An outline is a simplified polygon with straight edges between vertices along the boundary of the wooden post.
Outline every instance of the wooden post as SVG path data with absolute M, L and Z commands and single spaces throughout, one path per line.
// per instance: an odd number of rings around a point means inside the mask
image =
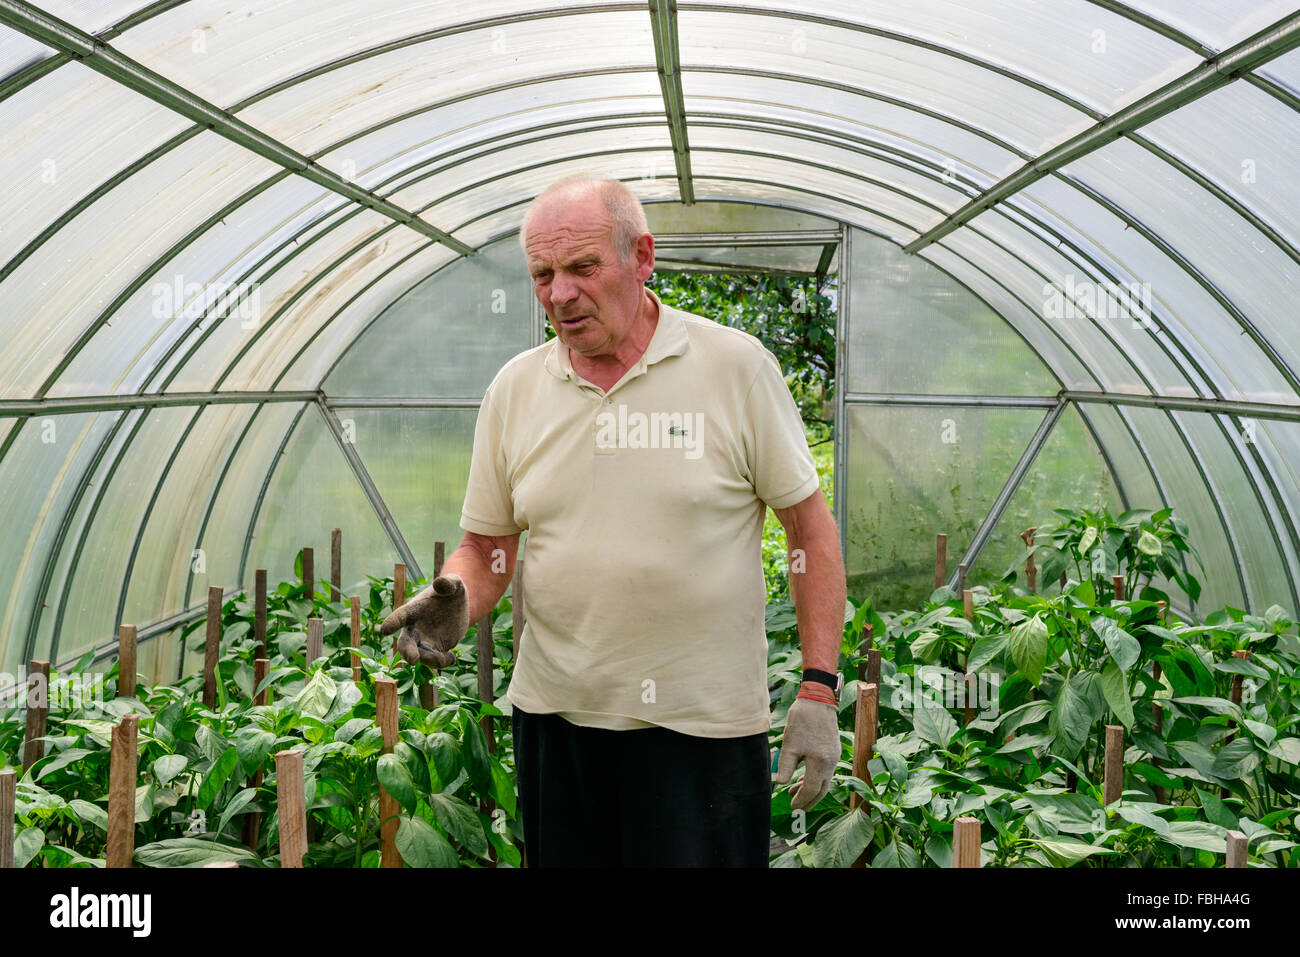
M 117 697 L 135 697 L 137 686 L 137 627 L 132 624 L 122 624 L 119 629 L 118 682 Z
M 877 648 L 872 648 L 868 653 L 867 683 L 879 685 L 880 681 L 882 651 Z
M 868 662 L 870 654 L 874 647 L 874 626 L 870 623 L 864 623 L 863 638 L 859 650 L 859 656 L 857 664 L 857 675 L 859 683 L 867 683 Z
M 318 659 L 323 656 L 323 619 L 311 616 L 308 620 L 308 628 L 306 642 L 306 664 L 308 669 Z
M 315 587 L 314 564 L 314 547 L 304 546 L 302 550 L 302 569 L 304 592 L 305 598 L 309 601 L 313 600 Z
M 1232 678 L 1231 693 L 1231 700 L 1235 705 L 1240 706 L 1242 699 L 1243 678 L 1241 674 L 1234 674 Z M 1231 742 L 1235 737 L 1236 722 L 1230 719 L 1227 724 L 1229 730 L 1224 740 L 1225 744 Z M 1245 661 L 1250 658 L 1250 650 L 1237 650 L 1232 652 L 1233 659 Z M 1221 798 L 1226 798 L 1231 793 L 1227 787 L 1221 787 Z
M 331 533 L 331 601 L 342 601 L 341 580 L 342 546 L 342 536 L 341 529 L 335 527 Z
M 254 705 L 265 706 L 269 700 L 269 688 L 259 688 L 269 674 L 269 659 L 259 658 L 254 661 Z M 260 813 L 253 812 L 244 817 L 242 836 L 243 843 L 256 852 L 260 836 Z M 250 780 L 250 786 L 256 789 L 262 786 L 262 772 L 260 767 Z
M 277 781 L 277 801 L 279 821 L 280 862 L 281 868 L 301 868 L 306 848 L 306 816 L 302 751 L 286 750 L 275 753 Z
M 394 612 L 405 604 L 405 573 L 406 569 L 404 564 L 398 563 L 394 565 L 394 578 L 392 608 Z M 394 656 L 397 656 L 397 643 L 402 631 L 398 631 L 393 633 L 393 643 L 392 647 Z
M 980 823 L 975 817 L 959 817 L 954 821 L 952 862 L 954 868 L 977 868 L 981 867 L 980 854 Z
M 1122 793 L 1124 744 L 1123 727 L 1118 725 L 1105 725 L 1105 746 L 1103 798 L 1104 805 L 1108 806 L 1120 799 Z
M 975 679 L 977 675 L 967 672 L 964 675 L 963 689 L 964 693 L 963 697 L 964 703 L 964 724 L 969 725 L 974 719 Z
M 1158 703 L 1153 703 L 1152 708 L 1155 733 L 1157 738 L 1162 738 L 1163 712 Z M 1165 790 L 1163 786 L 1156 785 L 1154 789 L 1156 803 L 1167 803 Z M 1162 670 L 1160 664 L 1156 661 L 1153 665 L 1153 675 L 1157 682 L 1161 680 Z M 1159 757 L 1153 756 L 1153 764 L 1158 769 L 1163 769 L 1163 764 Z
M 399 721 L 396 688 L 396 680 L 382 677 L 375 679 L 376 716 L 382 733 L 384 745 L 381 753 L 390 754 L 398 739 L 398 725 Z M 381 868 L 402 867 L 402 859 L 394 844 L 400 821 L 397 816 L 400 811 L 400 804 L 380 785 L 379 811 L 381 820 Z
M 217 671 L 220 647 L 221 627 L 221 611 L 223 592 L 222 586 L 210 586 L 207 607 L 204 672 L 203 706 L 209 709 L 215 709 L 217 702 Z
M 1229 868 L 1246 868 L 1248 864 L 1248 851 L 1246 835 L 1241 831 L 1233 829 L 1227 831 L 1227 842 L 1225 866 Z
M 958 568 L 956 593 L 959 594 L 964 594 L 967 574 L 967 565 L 964 563 L 959 563 Z
M 126 714 L 112 730 L 110 754 L 110 771 L 105 868 L 130 868 L 133 862 L 134 850 L 134 827 L 138 750 L 138 714 Z
M 445 560 L 445 543 L 442 541 L 435 541 L 434 546 L 434 578 L 440 577 Z
M 973 591 L 969 589 L 963 589 L 961 593 L 963 601 L 963 614 L 966 620 L 973 622 L 974 616 L 974 612 Z
M 477 694 L 480 701 L 489 704 L 493 703 L 494 697 L 493 654 L 492 613 L 490 610 L 478 624 L 476 631 L 477 669 Z M 490 753 L 495 753 L 495 739 L 492 715 L 483 715 L 480 722 Z
M 259 688 L 265 680 L 269 672 L 269 659 L 259 658 L 254 661 L 254 704 L 258 706 L 266 706 L 269 702 L 269 688 Z
M 1036 590 L 1036 584 L 1037 568 L 1033 554 L 1031 552 L 1026 559 L 1026 575 L 1028 591 L 1033 594 Z M 1020 534 L 1027 548 L 1032 548 L 1034 543 L 1034 535 L 1036 531 L 1036 527 L 1031 527 Z
M 512 586 L 512 661 L 518 661 L 519 645 L 525 624 L 523 588 L 523 560 L 521 556 L 516 561 L 515 571 Z
M 256 646 L 255 658 L 266 658 L 267 602 L 267 570 L 263 568 L 258 568 L 255 574 L 255 602 L 254 635 Z
M 1120 602 L 1125 600 L 1125 578 L 1121 575 L 1112 575 L 1112 583 L 1115 601 Z
M 874 684 L 858 684 L 855 718 L 853 763 L 853 775 L 872 789 L 872 783 L 868 765 L 874 754 L 874 745 L 877 737 L 878 719 L 878 686 Z M 855 791 L 851 791 L 849 799 L 850 810 L 856 809 L 861 802 L 861 796 Z
M 44 741 L 38 740 L 45 735 L 48 706 L 50 663 L 44 660 L 31 660 L 29 666 L 26 695 L 26 729 L 23 756 L 23 773 L 44 756 Z
M 935 589 L 943 587 L 946 582 L 946 551 L 947 537 L 946 533 L 938 533 L 936 537 L 935 554 Z
M 16 805 L 16 771 L 8 767 L 0 771 L 0 869 L 14 868 L 15 809 Z
M 360 683 L 362 676 L 362 671 L 360 657 L 357 652 L 360 646 L 360 600 L 358 596 L 353 596 L 350 600 L 351 622 L 351 630 L 350 647 L 354 649 L 351 655 L 354 682 Z

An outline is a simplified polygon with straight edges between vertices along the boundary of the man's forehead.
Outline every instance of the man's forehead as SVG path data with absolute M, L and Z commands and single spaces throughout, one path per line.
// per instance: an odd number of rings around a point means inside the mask
M 543 220 L 531 225 L 526 238 L 526 249 L 529 262 L 566 262 L 588 255 L 602 252 L 611 240 L 613 223 L 606 218 L 602 221 L 584 221 L 550 222 Z

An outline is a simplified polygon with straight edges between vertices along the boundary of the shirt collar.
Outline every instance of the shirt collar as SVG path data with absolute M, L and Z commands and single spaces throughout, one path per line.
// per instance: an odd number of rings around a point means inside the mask
M 688 347 L 689 339 L 681 312 L 672 307 L 665 305 L 652 290 L 645 290 L 659 307 L 658 320 L 651 340 L 643 354 L 632 368 L 637 374 L 645 372 L 649 365 L 670 356 L 683 354 Z M 544 365 L 548 372 L 561 379 L 569 379 L 574 377 L 568 349 L 557 337 L 551 341 Z

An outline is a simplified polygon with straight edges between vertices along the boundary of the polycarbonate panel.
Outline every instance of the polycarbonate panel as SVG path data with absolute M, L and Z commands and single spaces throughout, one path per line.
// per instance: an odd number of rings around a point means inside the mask
M 1300 51 L 1294 50 L 1273 59 L 1256 71 L 1261 76 L 1280 84 L 1294 94 L 1300 94 Z
M 121 623 L 116 616 L 129 555 L 150 497 L 170 453 L 193 414 L 193 408 L 178 407 L 152 409 L 125 452 L 111 480 L 105 488 L 107 459 L 101 463 L 89 495 L 103 495 L 76 566 L 71 570 L 74 579 L 63 608 L 64 615 L 55 656 L 58 661 L 76 660 L 89 649 L 113 640 Z M 57 581 L 60 590 L 52 595 L 46 614 L 53 617 L 62 595 L 62 581 Z M 75 549 L 80 534 L 64 540 L 63 550 Z
M 119 307 L 110 323 L 100 326 L 90 344 L 77 355 L 49 394 L 53 396 L 81 394 L 86 382 L 103 382 L 103 392 L 129 393 L 174 390 L 178 386 L 168 378 L 195 342 L 211 336 L 210 327 L 233 323 L 239 326 L 256 319 L 257 308 L 266 304 L 261 281 L 279 262 L 301 261 L 312 255 L 310 237 L 341 219 L 347 209 L 343 198 L 301 178 L 290 176 L 223 216 L 224 222 L 202 233 L 172 258 Z M 201 389 L 211 380 L 211 370 L 205 370 L 188 384 Z
M 150 622 L 184 611 L 186 587 L 192 571 L 207 570 L 208 555 L 197 547 L 199 527 L 221 471 L 239 437 L 255 409 L 254 405 L 220 404 L 204 408 L 188 434 L 164 480 L 150 514 L 130 576 L 123 619 L 128 622 Z M 232 569 L 227 578 L 214 582 L 228 589 L 237 584 Z M 190 409 L 191 420 L 197 411 Z
M 1157 507 L 1168 505 L 1188 524 L 1191 543 L 1197 550 L 1204 565 L 1204 571 L 1192 563 L 1189 570 L 1202 584 L 1202 597 L 1196 604 L 1197 614 L 1202 615 L 1228 604 L 1241 608 L 1244 600 L 1238 576 L 1236 556 L 1241 548 L 1232 525 L 1226 527 L 1216 508 L 1211 489 L 1197 465 L 1204 462 L 1204 457 L 1193 440 L 1192 452 L 1179 436 L 1165 410 L 1130 406 L 1124 410 L 1149 452 L 1167 496 Z M 1214 487 L 1213 495 L 1224 495 L 1224 489 Z M 1181 603 L 1184 599 L 1177 594 L 1174 601 Z
M 1295 303 L 1300 296 L 1300 267 L 1248 223 L 1204 189 L 1140 147 L 1122 139 L 1069 165 L 1064 171 L 1114 198 L 1120 207 L 1166 239 L 1189 263 L 1228 298 L 1258 329 L 1293 371 L 1300 370 L 1300 343 L 1295 335 Z M 1243 384 L 1256 401 L 1296 401 L 1296 395 L 1257 398 L 1253 383 Z
M 1157 508 L 1163 499 L 1151 470 L 1143 456 L 1142 450 L 1118 410 L 1122 407 L 1098 403 L 1078 403 L 1079 414 L 1087 425 L 1108 461 L 1118 491 L 1122 497 L 1121 508 Z
M 3 132 L 8 186 L 0 195 L 0 264 L 6 263 L 54 221 L 103 182 L 190 125 L 187 120 L 73 60 L 0 102 L 0 128 Z M 112 231 L 88 232 L 71 229 L 57 237 L 61 260 L 71 254 L 75 262 L 92 250 L 104 246 Z M 10 277 L 1 288 L 8 297 L 15 277 Z
M 1296 132 L 1294 111 L 1268 94 L 1245 82 L 1235 82 L 1190 103 L 1144 127 L 1141 133 L 1203 174 L 1262 219 L 1294 247 L 1300 240 L 1300 177 L 1295 158 L 1300 142 Z M 1206 138 L 1205 130 L 1216 130 L 1214 138 Z
M 716 232 L 769 232 L 803 230 L 836 230 L 839 224 L 834 221 L 802 212 L 739 202 L 697 202 L 688 207 L 678 202 L 647 202 L 643 204 L 649 226 L 654 234 Z
M 857 202 L 855 198 L 826 195 L 799 182 L 774 183 L 743 175 L 731 177 L 697 175 L 693 179 L 698 200 L 758 202 L 801 210 L 807 210 L 829 218 L 834 218 L 868 231 L 882 235 L 901 245 L 914 239 L 920 234 L 914 229 L 900 224 L 877 214 L 869 205 Z
M 86 32 L 96 34 L 149 5 L 145 0 L 41 0 L 36 5 L 45 12 L 65 21 Z
M 366 58 L 299 82 L 252 105 L 240 112 L 240 118 L 300 151 L 311 154 L 373 124 L 378 118 L 395 117 L 435 102 L 579 68 L 591 71 L 647 70 L 653 77 L 654 57 L 649 14 L 643 11 L 551 17 L 522 24 L 505 35 L 505 52 L 492 56 L 494 35 L 504 32 L 498 27 L 488 27 L 433 40 Z M 411 24 L 401 24 L 401 36 L 416 33 Z M 324 62 L 317 51 L 312 64 Z
M 698 12 L 678 7 L 679 54 L 684 75 L 697 68 L 715 68 L 725 71 L 754 70 L 797 77 L 804 76 L 877 93 L 948 115 L 978 129 L 982 129 L 1030 154 L 1040 153 L 1092 125 L 1087 115 L 1013 78 L 920 46 L 803 20 L 735 13 Z M 735 89 L 744 91 L 745 81 L 737 77 Z
M 991 585 L 1001 579 L 1015 562 L 1019 573 L 1017 584 L 1025 586 L 1024 570 L 1020 560 L 1025 548 L 1021 533 L 1031 528 L 1050 526 L 1061 518 L 1051 510 L 1055 508 L 1108 508 L 1114 516 L 1122 510 L 1119 495 L 1106 462 L 1075 406 L 1064 410 L 1006 508 L 968 575 L 967 583 Z
M 1293 596 L 1285 572 L 1289 557 L 1294 558 L 1289 541 L 1284 546 L 1278 539 L 1287 533 L 1267 510 L 1267 500 L 1262 504 L 1254 477 L 1245 471 L 1242 461 L 1251 461 L 1243 436 L 1237 433 L 1230 420 L 1223 419 L 1227 434 L 1211 414 L 1174 411 L 1174 415 L 1199 449 L 1201 462 L 1220 494 L 1227 520 L 1233 530 L 1238 559 L 1245 574 L 1247 593 L 1247 610 L 1262 615 L 1272 603 L 1293 607 Z
M 376 316 L 423 278 L 459 256 L 438 243 L 417 248 L 413 254 L 372 275 L 365 288 L 319 323 L 299 355 L 274 383 L 276 390 L 316 389 L 341 355 L 353 345 L 354 341 Z M 390 384 L 390 377 L 386 375 L 381 381 L 386 389 Z
M 315 409 L 307 409 L 277 464 L 257 519 L 245 576 L 250 588 L 255 568 L 267 568 L 269 589 L 282 580 L 294 580 L 294 557 L 304 545 L 314 548 L 317 581 L 328 579 L 330 566 L 331 529 L 342 529 L 341 583 L 345 596 L 368 593 L 367 576 L 392 577 L 394 563 L 402 560 L 389 539 L 320 413 Z M 431 549 L 431 544 L 407 539 L 413 549 Z
M 55 51 L 41 43 L 7 27 L 0 26 L 0 79 L 8 78 L 53 55 Z
M 911 109 L 853 91 L 764 76 L 745 76 L 742 82 L 732 74 L 686 71 L 682 75 L 684 102 L 691 135 L 709 122 L 744 121 L 806 126 L 818 135 L 869 141 L 937 166 L 957 180 L 972 180 L 983 190 L 1023 165 L 1023 159 L 978 133 Z
M 506 360 L 531 347 L 531 285 L 518 244 L 512 239 L 502 240 L 469 259 L 459 258 L 392 302 L 350 345 L 322 386 L 328 396 L 373 396 L 480 397 Z
M 1126 5 L 1143 12 L 1205 43 L 1217 52 L 1249 37 L 1280 19 L 1295 11 L 1294 0 L 1125 0 Z
M 1282 504 L 1294 524 L 1300 521 L 1300 423 L 1275 420 L 1257 419 L 1243 425 L 1254 428 L 1253 440 L 1268 468 L 1275 478 Z M 1287 572 L 1300 589 L 1300 562 L 1289 565 Z
M 341 420 L 350 420 L 355 431 L 355 445 L 380 494 L 426 576 L 433 576 L 435 541 L 446 543 L 445 556 L 450 556 L 466 534 L 458 527 L 465 497 L 478 410 L 350 409 L 341 407 L 336 410 Z M 393 573 L 391 569 L 367 572 L 376 575 Z
M 925 260 L 904 254 L 898 246 L 855 230 L 852 235 L 846 382 L 849 392 L 940 394 L 1051 395 L 1059 388 L 1043 365 L 1009 325 L 986 304 Z
M 5 544 L 0 550 L 0 582 L 6 583 L 0 594 L 0 672 L 15 674 L 25 665 L 24 644 L 40 576 L 77 484 L 118 413 L 84 414 L 34 417 L 22 420 L 22 429 L 0 464 L 0 489 L 4 490 L 4 506 L 0 513 L 0 535 Z
M 831 146 L 808 137 L 767 130 L 757 131 L 712 127 L 692 128 L 690 139 L 692 167 L 701 166 L 702 173 L 714 172 L 714 157 L 739 157 L 734 162 L 749 164 L 752 159 L 763 164 L 773 163 L 770 157 L 807 166 L 803 176 L 813 175 L 818 167 L 862 179 L 857 189 L 845 190 L 846 195 L 871 196 L 883 191 L 881 201 L 869 200 L 883 211 L 890 211 L 894 204 L 894 191 L 938 207 L 944 215 L 966 204 L 975 194 L 943 181 L 941 173 L 916 171 L 897 157 L 880 158 L 843 147 Z M 899 208 L 908 209 L 912 204 L 908 203 Z M 884 184 L 878 187 L 868 180 Z
M 398 235 L 415 246 L 430 240 L 372 210 L 360 210 L 345 221 L 339 216 L 331 217 L 326 227 L 315 229 L 300 242 L 286 245 L 269 275 L 259 269 L 253 294 L 245 300 L 245 308 L 190 334 L 191 341 L 186 343 L 184 365 L 175 374 L 169 387 L 174 390 L 206 391 L 219 385 L 223 388 L 248 388 L 227 380 L 234 365 L 243 361 L 240 353 L 263 355 L 268 346 L 275 346 L 270 370 L 262 369 L 260 377 L 269 381 L 291 360 L 293 353 L 280 338 L 290 326 L 284 308 L 292 315 L 315 302 L 317 297 L 332 290 L 332 282 L 322 276 L 335 261 L 343 260 L 331 275 L 349 276 L 359 269 L 373 268 L 380 250 L 391 247 Z M 316 321 L 323 321 L 328 314 L 317 307 Z
M 775 274 L 813 276 L 816 271 L 825 246 L 788 246 L 754 247 L 737 246 L 655 247 L 655 270 L 725 272 L 731 269 L 742 271 L 760 270 Z M 836 272 L 837 254 L 832 261 L 827 273 Z
M 1101 386 L 1080 361 L 1023 302 L 1002 284 L 1002 277 L 977 268 L 941 243 L 937 243 L 923 249 L 919 255 L 949 273 L 957 281 L 966 285 L 1021 334 L 1064 388 L 1083 390 L 1098 390 Z
M 13 317 L 0 330 L 0 390 L 6 395 L 32 396 L 75 341 L 124 289 L 172 245 L 228 201 L 247 182 L 260 180 L 272 170 L 272 164 L 207 132 L 170 151 L 94 204 L 14 271 L 0 287 L 5 317 Z M 84 365 L 82 378 L 62 382 L 64 394 L 113 392 L 113 384 L 104 377 L 119 370 L 96 371 Z
M 1003 409 L 970 407 L 912 407 L 850 404 L 847 408 L 846 530 L 846 564 L 849 594 L 860 599 L 871 598 L 876 609 L 894 611 L 918 606 L 934 588 L 934 535 L 946 532 L 951 572 L 1044 417 L 1044 410 Z

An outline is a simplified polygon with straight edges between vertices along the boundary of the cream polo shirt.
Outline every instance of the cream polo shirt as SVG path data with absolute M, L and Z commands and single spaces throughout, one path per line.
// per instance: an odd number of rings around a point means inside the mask
M 558 338 L 507 361 L 486 390 L 477 420 L 461 528 L 484 535 L 506 535 L 528 530 L 522 579 L 528 617 L 507 698 L 527 712 L 560 714 L 575 724 L 618 729 L 658 726 L 705 737 L 735 737 L 769 730 L 769 706 L 761 536 L 767 507 L 784 508 L 801 502 L 820 487 L 800 417 L 775 356 L 751 334 L 660 304 L 658 322 L 644 354 L 607 393 L 575 372 Z

